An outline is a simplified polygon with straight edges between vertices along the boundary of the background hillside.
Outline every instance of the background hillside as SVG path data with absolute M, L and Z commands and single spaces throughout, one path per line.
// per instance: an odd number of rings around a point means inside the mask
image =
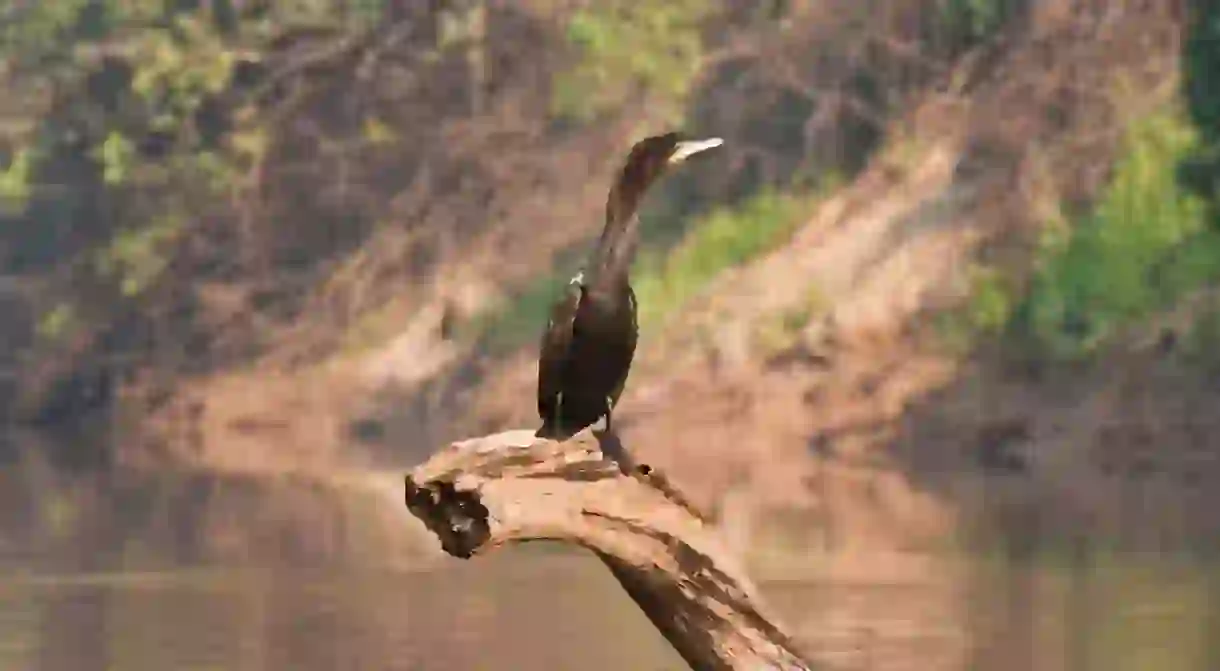
M 13 424 L 61 438 L 40 443 L 56 469 L 183 463 L 242 470 L 358 462 L 409 464 L 450 438 L 532 424 L 535 343 L 548 303 L 595 237 L 611 174 L 634 139 L 671 127 L 726 138 L 723 150 L 667 179 L 645 204 L 645 246 L 636 270 L 644 336 L 620 416 L 627 438 L 711 503 L 793 512 L 809 543 L 927 544 L 982 505 L 959 473 L 1000 478 L 1005 520 L 1067 531 L 1083 520 L 1128 535 L 1112 483 L 1149 479 L 1168 491 L 1148 513 L 1180 520 L 1155 532 L 1214 525 L 1197 505 L 1215 465 L 1220 256 L 1216 209 L 1220 115 L 1220 7 L 1217 3 L 916 0 L 733 3 L 716 0 L 340 2 L 79 2 L 6 4 L 2 17 L 0 225 L 0 396 Z
M 627 442 L 713 512 L 802 646 L 827 669 L 1220 669 L 1220 608 L 1215 481 L 1220 468 L 1220 2 L 1027 0 L 62 0 L 0 3 L 0 603 L 0 667 L 41 669 L 218 667 L 330 669 L 340 660 L 398 668 L 596 668 L 677 668 L 680 663 L 593 559 L 551 549 L 434 565 L 436 545 L 403 522 L 400 496 L 349 484 L 352 471 L 401 470 L 454 438 L 535 425 L 536 345 L 547 305 L 596 237 L 611 176 L 634 140 L 669 128 L 725 138 L 725 145 L 667 177 L 644 203 L 643 248 L 634 273 L 644 333 L 616 422 Z

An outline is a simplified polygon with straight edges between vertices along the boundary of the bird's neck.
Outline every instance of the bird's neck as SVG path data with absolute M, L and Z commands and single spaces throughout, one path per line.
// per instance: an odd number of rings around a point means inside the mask
M 630 270 L 638 243 L 637 218 L 632 216 L 627 225 L 608 238 L 604 235 L 602 241 L 594 251 L 586 270 L 584 283 L 588 291 L 595 293 L 605 293 L 619 290 L 628 285 Z
M 611 291 L 626 285 L 638 245 L 639 216 L 637 210 L 644 193 L 651 180 L 643 183 L 629 183 L 621 179 L 613 188 L 606 204 L 605 225 L 600 238 L 590 257 L 586 270 L 586 287 L 592 290 Z

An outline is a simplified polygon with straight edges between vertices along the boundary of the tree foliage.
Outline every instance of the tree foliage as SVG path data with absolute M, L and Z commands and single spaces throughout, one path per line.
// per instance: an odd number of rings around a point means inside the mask
M 7 94 L 0 103 L 0 268 L 34 287 L 34 323 L 11 320 L 0 332 L 9 352 L 24 348 L 29 377 L 55 386 L 80 365 L 76 355 L 96 361 L 112 356 L 188 370 L 229 352 L 249 351 L 258 319 L 230 321 L 230 330 L 245 333 L 227 346 L 206 311 L 202 291 L 210 285 L 238 294 L 248 317 L 260 301 L 290 319 L 285 298 L 304 299 L 303 284 L 283 280 L 286 272 L 324 277 L 328 260 L 359 245 L 380 216 L 374 197 L 348 189 L 328 215 L 301 215 L 335 199 L 334 191 L 319 187 L 360 159 L 369 171 L 383 170 L 400 133 L 384 120 L 387 99 L 414 95 L 408 86 L 387 86 L 383 96 L 372 83 L 380 76 L 434 80 L 463 47 L 441 45 L 443 18 L 466 9 L 460 2 L 441 2 L 404 9 L 380 1 L 255 3 L 142 0 L 75 0 L 49 3 L 20 3 L 5 10 L 0 25 L 1 80 Z M 22 392 L 47 405 L 43 385 L 31 383 Z M 397 44 L 407 62 L 389 57 Z M 351 94 L 335 100 L 338 83 Z M 337 77 L 356 72 L 355 83 Z
M 675 121 L 681 118 L 684 103 L 702 68 L 704 23 L 716 8 L 710 0 L 613 0 L 591 4 L 576 10 L 567 26 L 565 35 L 579 56 L 575 65 L 558 77 L 555 86 L 554 108 L 558 114 L 586 121 L 636 99 L 646 90 L 652 105 L 662 106 L 667 120 Z
M 1200 132 L 1187 121 L 1179 108 L 1174 106 L 1130 123 L 1111 179 L 1087 212 L 1062 222 L 1046 222 L 1034 261 L 1033 276 L 1025 295 L 1016 295 L 1017 287 L 995 268 L 981 268 L 973 288 L 967 318 L 975 332 L 1001 334 L 1030 353 L 1053 360 L 1085 358 L 1095 354 L 1126 328 L 1168 307 L 1199 288 L 1220 280 L 1220 233 L 1212 223 L 1213 205 L 1180 182 L 1178 167 L 1200 150 Z
M 20 298 L 30 316 L 0 325 L 0 338 L 33 405 L 44 409 L 62 381 L 80 388 L 80 371 L 103 370 L 105 387 L 135 376 L 170 385 L 197 373 L 274 359 L 274 366 L 314 360 L 365 316 L 427 284 L 466 246 L 535 238 L 542 225 L 559 240 L 527 261 L 534 265 L 582 244 L 597 222 L 538 221 L 545 212 L 576 212 L 576 180 L 619 145 L 663 124 L 726 137 L 722 160 L 692 165 L 662 187 L 646 215 L 641 287 L 656 294 L 648 309 L 665 313 L 729 266 L 739 264 L 775 245 L 798 223 L 814 185 L 861 170 L 913 96 L 943 82 L 959 58 L 1014 23 L 1029 4 L 1018 0 L 771 1 L 745 4 L 723 0 L 555 1 L 432 0 L 424 3 L 347 0 L 314 1 L 66 0 L 15 5 L 0 11 L 0 78 L 7 94 L 0 101 L 0 267 L 33 289 Z M 550 273 L 541 273 L 523 293 L 531 303 L 549 295 Z M 1012 306 L 994 299 L 985 310 L 991 323 Z M 542 211 L 534 204 L 543 190 L 556 194 Z M 690 203 L 717 204 L 711 212 Z

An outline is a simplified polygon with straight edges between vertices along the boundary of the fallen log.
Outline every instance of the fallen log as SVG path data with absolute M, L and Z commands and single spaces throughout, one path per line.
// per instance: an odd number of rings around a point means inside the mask
M 755 588 L 736 561 L 724 550 L 718 534 L 657 470 L 636 464 L 616 438 L 587 430 L 561 442 L 539 438 L 523 429 L 453 443 L 410 472 L 405 479 L 407 508 L 436 535 L 447 554 L 466 559 L 508 544 L 536 540 L 553 540 L 579 544 L 597 555 L 650 620 L 693 669 L 713 671 L 810 670 L 787 635 L 762 610 Z

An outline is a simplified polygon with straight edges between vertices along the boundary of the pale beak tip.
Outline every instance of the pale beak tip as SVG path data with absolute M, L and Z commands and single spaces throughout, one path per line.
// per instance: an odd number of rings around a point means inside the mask
M 680 142 L 669 160 L 672 162 L 678 162 L 686 159 L 695 154 L 723 145 L 724 143 L 723 139 L 719 137 L 706 138 L 708 139 L 686 141 Z

